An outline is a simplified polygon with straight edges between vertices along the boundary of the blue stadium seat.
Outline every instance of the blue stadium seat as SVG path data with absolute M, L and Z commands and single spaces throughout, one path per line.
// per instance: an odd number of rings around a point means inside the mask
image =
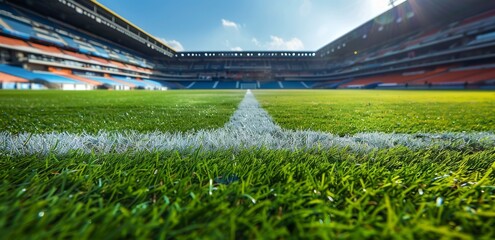
M 207 81 L 209 82 L 198 82 L 200 81 L 196 82 L 195 83 L 194 85 L 189 88 L 192 89 L 213 89 L 213 87 L 215 83 L 216 82 Z
M 63 47 L 67 45 L 64 41 L 58 34 L 54 33 L 47 34 L 43 33 L 40 33 L 36 31 L 34 38 L 46 42 L 50 42 L 50 43 L 59 47 Z
M 29 39 L 30 37 L 34 36 L 35 33 L 32 27 L 32 26 L 22 22 L 16 21 L 18 20 L 11 19 L 7 17 L 1 17 L 1 19 L 13 30 L 11 31 L 7 29 L 9 28 L 3 28 L 2 26 L 2 31 L 6 33 L 7 34 L 11 35 L 25 39 Z
M 80 75 L 83 77 L 99 82 L 105 85 L 115 86 L 119 86 L 124 85 L 120 83 L 104 77 L 93 76 L 85 75 Z
M 15 76 L 30 80 L 31 81 L 44 81 L 49 83 L 66 84 L 86 84 L 81 82 L 64 77 L 47 72 L 32 72 L 24 69 L 20 67 L 16 67 L 8 65 L 0 65 L 0 72 L 6 73 Z
M 96 55 L 104 58 L 108 58 L 106 59 L 110 58 L 110 57 L 106 50 L 101 47 L 94 45 L 93 46 L 96 50 L 96 52 L 97 50 Z
M 60 38 L 64 41 L 54 41 L 54 39 L 45 38 L 41 36 L 37 36 L 36 32 L 31 24 L 28 24 L 6 16 L 2 16 L 0 17 L 8 27 L 0 26 L 0 32 L 13 36 L 27 40 L 33 38 L 52 43 L 55 45 L 69 47 L 73 49 L 77 49 L 80 53 L 97 56 L 108 59 L 111 58 L 109 52 L 104 48 L 114 49 L 120 60 L 126 62 L 135 64 L 144 67 L 148 67 L 143 58 L 139 57 L 139 53 L 127 49 L 123 49 L 118 45 L 92 37 L 86 33 L 65 27 L 52 20 L 36 15 L 24 10 L 15 8 L 5 4 L 0 4 L 0 9 L 8 12 L 17 17 L 28 19 L 29 21 L 38 23 L 49 26 L 51 28 L 58 29 L 68 33 L 70 35 L 76 36 L 78 40 L 92 47 L 92 50 L 82 48 L 72 37 L 55 32 L 47 33 L 43 34 L 51 36 L 55 35 L 61 37 L 55 37 L 55 39 Z M 43 29 L 50 32 L 51 30 L 44 28 Z M 91 44 L 90 41 L 95 42 L 95 44 Z
M 281 88 L 278 82 L 276 81 L 274 82 L 261 82 L 260 84 L 260 88 L 263 89 L 281 89 Z
M 311 89 L 315 84 L 315 82 L 311 81 L 302 81 L 302 83 L 303 83 Z
M 154 80 L 150 80 L 146 79 L 147 80 L 142 80 L 149 85 L 151 85 L 155 87 L 162 87 L 163 85 L 159 82 Z
M 177 82 L 173 82 L 179 86 L 179 88 L 186 88 L 192 84 L 196 82 L 190 81 L 181 81 Z
M 75 80 L 65 77 L 57 75 L 52 73 L 46 72 L 36 72 L 34 73 L 38 75 L 37 79 L 45 81 L 49 83 L 68 84 L 82 84 L 86 85 L 87 84 L 76 80 Z
M 61 35 L 62 39 L 66 42 L 68 47 L 75 49 L 78 49 L 79 47 L 77 43 L 71 38 L 67 36 L 63 35 Z
M 284 82 L 283 83 L 284 89 L 306 89 L 306 87 L 300 82 L 292 82 L 286 81 Z
M 216 88 L 217 89 L 236 89 L 237 87 L 237 81 L 228 81 L 226 82 L 219 82 Z
M 124 81 L 134 85 L 138 88 L 143 88 L 145 89 L 150 88 L 154 88 L 155 86 L 144 81 L 131 78 L 118 76 L 112 76 L 112 77 L 122 81 Z
M 169 89 L 184 89 L 185 87 L 181 84 L 177 82 L 168 82 L 160 81 L 161 85 L 168 88 Z
M 469 43 L 469 45 L 478 44 L 493 41 L 495 41 L 495 31 L 493 32 L 491 32 L 483 34 L 477 36 L 476 39 Z

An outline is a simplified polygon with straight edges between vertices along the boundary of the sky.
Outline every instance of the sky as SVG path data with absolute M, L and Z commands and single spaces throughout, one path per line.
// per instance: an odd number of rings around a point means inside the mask
M 391 8 L 388 0 L 97 0 L 101 3 L 149 33 L 162 40 L 171 47 L 178 51 L 315 51 L 334 40 L 380 14 Z M 398 3 L 405 1 L 399 0 Z

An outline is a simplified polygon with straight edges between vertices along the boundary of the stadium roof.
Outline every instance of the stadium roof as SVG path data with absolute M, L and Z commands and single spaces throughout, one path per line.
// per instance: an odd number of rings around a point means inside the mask
M 40 14 L 70 25 L 82 30 L 98 35 L 104 35 L 104 38 L 111 41 L 125 46 L 136 51 L 151 57 L 159 57 L 165 55 L 171 57 L 175 55 L 175 50 L 164 43 L 153 35 L 146 32 L 132 23 L 101 4 L 94 0 L 59 0 L 43 1 L 17 0 L 11 2 L 17 5 L 23 6 L 29 9 L 36 9 L 36 13 Z
M 93 3 L 102 9 L 103 9 L 114 16 L 115 17 L 119 19 L 128 25 L 138 30 L 147 36 L 156 41 L 162 44 L 170 49 L 174 51 L 177 51 L 172 47 L 171 47 L 167 44 L 162 41 L 162 40 L 157 38 L 151 34 L 148 33 L 144 30 L 134 24 L 118 14 L 113 11 L 97 1 L 98 0 L 91 0 Z

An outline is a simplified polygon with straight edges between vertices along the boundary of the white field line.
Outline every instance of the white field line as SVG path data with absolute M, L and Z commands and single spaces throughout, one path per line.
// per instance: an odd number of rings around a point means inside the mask
M 256 148 L 295 150 L 324 150 L 334 147 L 345 148 L 359 152 L 367 152 L 377 149 L 384 149 L 402 146 L 415 150 L 424 149 L 464 149 L 468 148 L 485 149 L 495 148 L 495 134 L 486 132 L 468 133 L 414 134 L 372 133 L 362 133 L 351 136 L 341 137 L 328 133 L 313 131 L 300 131 L 286 130 L 275 124 L 267 112 L 261 107 L 249 89 L 244 98 L 237 109 L 223 128 L 212 130 L 204 130 L 193 133 L 169 133 L 155 132 L 151 133 L 123 132 L 108 132 L 102 131 L 96 134 L 49 133 L 43 134 L 14 134 L 6 132 L 0 132 L 0 154 L 11 155 L 44 154 L 65 154 L 75 151 L 103 154 L 108 153 L 147 152 L 172 150 L 181 152 L 199 150 L 212 151 L 230 149 L 236 150 Z

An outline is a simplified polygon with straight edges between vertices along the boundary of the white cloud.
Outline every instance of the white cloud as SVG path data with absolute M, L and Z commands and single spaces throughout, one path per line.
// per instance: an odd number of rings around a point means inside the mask
M 261 44 L 257 38 L 252 38 L 252 40 L 251 40 L 254 44 L 254 45 L 258 47 L 262 45 Z
M 244 50 L 240 47 L 239 46 L 231 48 L 231 51 L 242 51 Z
M 163 38 L 161 38 L 159 39 L 163 41 L 163 42 L 177 51 L 184 51 L 184 47 L 183 46 L 179 41 L 175 40 L 167 40 Z
M 239 24 L 229 20 L 224 19 L 220 20 L 222 21 L 222 26 L 225 28 L 232 28 L 238 30 L 239 30 L 240 26 Z
M 270 50 L 284 50 L 295 51 L 304 50 L 304 44 L 301 40 L 297 38 L 293 38 L 289 40 L 284 40 L 283 38 L 275 36 L 270 36 L 271 41 L 268 44 L 269 51 Z
M 301 16 L 306 16 L 310 14 L 312 9 L 312 4 L 311 0 L 302 0 L 302 3 L 299 8 L 299 12 Z

